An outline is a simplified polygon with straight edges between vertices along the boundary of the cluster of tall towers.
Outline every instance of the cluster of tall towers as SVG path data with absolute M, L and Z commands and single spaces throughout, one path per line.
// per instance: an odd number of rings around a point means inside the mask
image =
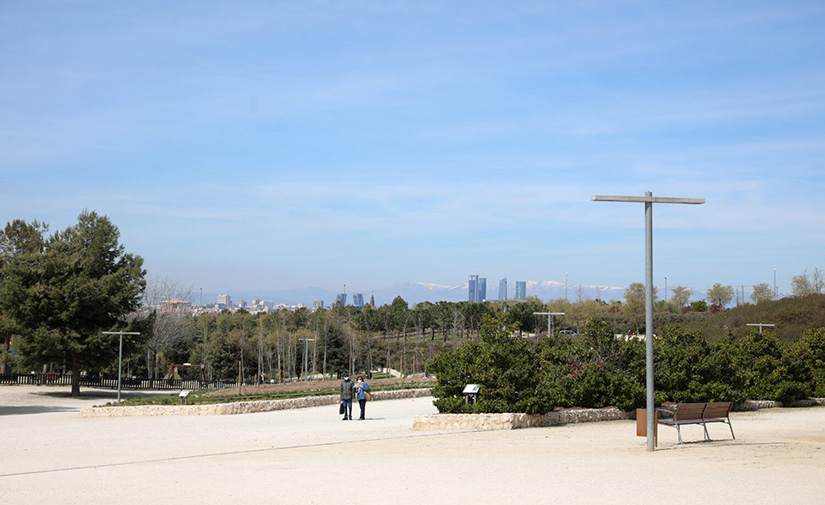
M 468 301 L 481 302 L 487 299 L 486 292 L 486 278 L 481 278 L 477 275 L 469 275 Z M 516 281 L 516 286 L 515 299 L 526 299 L 526 281 Z M 504 300 L 508 299 L 507 290 L 507 278 L 505 277 L 499 282 L 499 291 L 498 300 Z

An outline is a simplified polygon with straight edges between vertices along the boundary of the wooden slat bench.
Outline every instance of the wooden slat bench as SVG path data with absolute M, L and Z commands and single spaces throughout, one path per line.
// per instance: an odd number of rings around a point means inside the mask
M 663 419 L 659 419 L 657 423 L 676 427 L 678 436 L 679 443 L 683 443 L 680 429 L 680 425 L 701 424 L 704 430 L 704 441 L 711 441 L 707 428 L 707 423 L 726 423 L 729 427 L 734 441 L 735 437 L 732 427 L 729 416 L 730 411 L 732 407 L 732 402 L 715 402 L 713 403 L 683 403 L 677 404 L 672 418 Z

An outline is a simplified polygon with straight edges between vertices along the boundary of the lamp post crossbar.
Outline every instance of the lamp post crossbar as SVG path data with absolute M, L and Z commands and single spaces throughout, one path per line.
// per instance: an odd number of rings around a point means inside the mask
M 119 352 L 118 375 L 118 390 L 117 401 L 120 402 L 121 400 L 122 373 L 122 357 L 123 339 L 123 335 L 140 335 L 140 332 L 130 332 L 119 331 L 115 332 L 102 332 L 102 334 L 111 335 L 120 335 L 119 344 Z
M 759 328 L 760 335 L 763 331 L 763 327 L 775 327 L 775 324 L 763 323 L 747 323 L 746 326 L 758 326 Z
M 654 395 L 653 340 L 653 228 L 652 208 L 654 203 L 681 204 L 688 204 L 697 205 L 706 203 L 704 199 L 694 198 L 664 197 L 653 197 L 649 191 L 642 196 L 593 195 L 591 201 L 611 202 L 645 203 L 645 324 L 646 358 L 646 443 L 648 451 L 655 451 L 655 440 L 654 433 L 655 425 L 654 410 L 655 406 Z

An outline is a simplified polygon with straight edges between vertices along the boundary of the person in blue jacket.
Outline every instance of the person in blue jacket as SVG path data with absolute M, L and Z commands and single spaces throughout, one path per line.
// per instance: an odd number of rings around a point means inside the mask
M 367 401 L 367 394 L 370 390 L 370 386 L 363 380 L 363 376 L 358 376 L 356 381 L 354 387 L 359 404 L 360 408 L 360 415 L 359 420 L 365 420 L 365 405 Z

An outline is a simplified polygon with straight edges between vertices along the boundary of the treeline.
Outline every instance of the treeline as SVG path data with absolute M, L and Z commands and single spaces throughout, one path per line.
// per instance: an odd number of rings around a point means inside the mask
M 512 412 L 545 413 L 559 407 L 600 408 L 612 405 L 627 410 L 645 406 L 645 345 L 643 340 L 617 338 L 607 322 L 599 319 L 588 322 L 580 336 L 561 336 L 536 341 L 513 337 L 515 331 L 501 318 L 488 318 L 483 325 L 480 338 L 462 347 L 446 351 L 428 365 L 439 381 L 433 391 L 439 411 L 449 413 L 473 412 L 478 413 Z M 732 401 L 738 403 L 746 399 L 787 401 L 825 396 L 825 328 L 810 329 L 793 342 L 782 342 L 772 335 L 754 330 L 742 336 L 727 335 L 711 343 L 699 333 L 685 330 L 677 325 L 669 325 L 658 330 L 654 346 L 656 405 L 666 401 L 683 402 Z M 481 388 L 477 404 L 466 403 L 462 391 L 467 383 L 479 384 Z
M 560 299 L 545 303 L 534 297 L 519 301 L 488 303 L 456 302 L 420 303 L 411 307 L 400 297 L 381 307 L 337 306 L 331 309 L 286 311 L 252 314 L 243 310 L 195 316 L 185 312 L 174 313 L 147 308 L 130 316 L 129 329 L 142 333 L 124 338 L 124 376 L 159 380 L 169 373 L 169 365 L 186 363 L 203 364 L 207 381 L 222 380 L 256 382 L 262 373 L 267 381 L 281 382 L 306 377 L 333 377 L 345 372 L 351 373 L 393 369 L 405 375 L 428 372 L 426 363 L 441 353 L 479 339 L 483 320 L 498 315 L 508 327 L 517 328 L 521 337 L 546 338 L 550 320 L 555 333 L 581 333 L 589 320 L 601 320 L 605 331 L 611 335 L 644 334 L 644 308 L 627 296 L 625 303 L 594 300 L 569 301 Z M 658 309 L 655 314 L 656 328 L 677 323 L 691 332 L 706 335 L 712 342 L 730 333 L 741 336 L 752 330 L 746 323 L 777 321 L 777 326 L 770 329 L 783 340 L 796 339 L 807 327 L 825 326 L 825 295 L 814 295 L 743 306 L 717 313 L 680 312 Z M 115 376 L 117 372 L 117 355 L 109 352 L 110 360 L 90 372 Z M 71 364 L 54 361 L 45 370 L 61 372 Z M 196 369 L 180 369 L 181 378 L 197 380 Z M 18 356 L 19 365 L 33 367 L 24 356 Z M 565 313 L 557 316 L 537 315 L 537 312 Z
M 441 302 L 424 302 L 411 306 L 399 296 L 390 304 L 374 307 L 336 306 L 330 309 L 285 311 L 252 314 L 244 310 L 192 316 L 187 313 L 174 313 L 152 310 L 133 316 L 132 327 L 143 326 L 144 336 L 129 342 L 129 353 L 125 365 L 127 375 L 154 379 L 164 377 L 170 364 L 189 363 L 204 364 L 208 380 L 237 380 L 242 373 L 245 381 L 255 381 L 262 373 L 266 380 L 284 381 L 311 376 L 337 376 L 341 374 L 391 369 L 406 375 L 427 372 L 426 363 L 445 349 L 452 349 L 479 338 L 483 318 L 501 314 L 508 326 L 520 328 L 519 335 L 529 337 L 547 334 L 550 321 L 555 334 L 560 330 L 577 333 L 587 320 L 602 317 L 611 321 L 611 328 L 617 332 L 635 331 L 644 313 L 630 305 L 610 305 L 597 300 L 568 301 L 561 299 L 545 303 L 534 297 L 505 303 Z M 535 315 L 538 312 L 564 312 L 564 316 Z M 113 364 L 105 372 L 111 374 Z

